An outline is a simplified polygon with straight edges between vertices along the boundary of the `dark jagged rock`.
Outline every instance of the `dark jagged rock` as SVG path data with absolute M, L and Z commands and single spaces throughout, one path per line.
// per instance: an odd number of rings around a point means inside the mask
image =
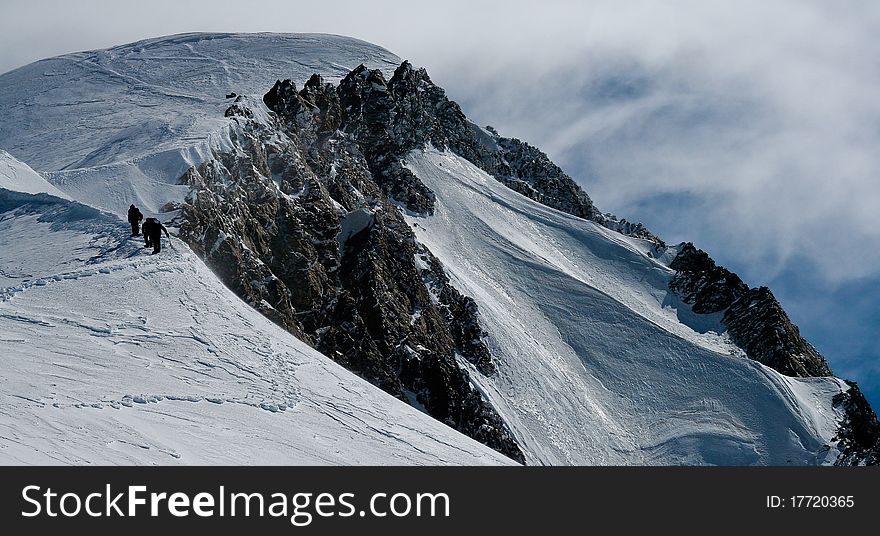
M 747 356 L 789 376 L 802 377 L 832 376 L 832 372 L 824 357 L 802 337 L 768 287 L 750 288 L 735 274 L 716 264 L 706 253 L 689 243 L 679 245 L 679 252 L 669 265 L 676 271 L 668 286 L 686 303 L 691 304 L 694 312 L 703 314 L 723 312 L 722 322 L 726 327 L 732 341 L 746 352 Z M 837 465 L 880 464 L 880 425 L 874 412 L 855 383 L 847 381 L 849 390 L 834 397 L 833 403 L 844 415 L 834 439 L 841 454 L 836 461 Z
M 685 303 L 690 304 L 695 313 L 704 314 L 723 312 L 722 321 L 735 344 L 747 352 L 748 356 L 786 375 L 806 377 L 831 375 L 831 371 L 823 357 L 801 337 L 798 329 L 791 321 L 769 289 L 765 287 L 750 289 L 737 275 L 718 265 L 707 254 L 690 243 L 679 245 L 679 251 L 669 266 L 677 272 L 668 285 Z
M 267 107 L 275 111 L 280 115 L 288 119 L 295 119 L 301 116 L 304 108 L 309 109 L 313 109 L 315 105 L 310 105 L 300 96 L 295 84 L 291 80 L 287 79 L 283 81 L 278 80 L 268 93 L 264 95 L 263 100 Z
M 732 303 L 725 312 L 722 321 L 727 327 L 733 341 L 747 352 L 748 356 L 786 375 L 800 377 L 830 376 L 832 373 L 825 360 L 814 348 L 801 337 L 798 328 L 791 321 L 771 292 L 767 287 L 752 288 L 744 295 Z
M 512 189 L 543 204 L 582 218 L 590 220 L 619 233 L 653 241 L 661 248 L 666 246 L 660 239 L 651 233 L 640 223 L 635 224 L 608 214 L 601 213 L 595 206 L 590 198 L 574 181 L 549 159 L 545 153 L 522 141 L 514 138 L 505 138 L 493 134 L 498 151 L 492 169 L 487 170 L 503 183 Z
M 497 370 L 488 348 L 483 341 L 486 334 L 477 321 L 477 306 L 473 299 L 460 293 L 450 283 L 439 260 L 422 246 L 419 255 L 425 267 L 421 271 L 422 278 L 430 292 L 435 297 L 442 315 L 446 318 L 455 342 L 457 352 L 464 357 L 485 375 L 491 375 Z
M 679 252 L 669 266 L 677 272 L 668 286 L 679 295 L 685 303 L 691 304 L 694 312 L 701 314 L 709 314 L 724 310 L 729 307 L 737 300 L 748 292 L 748 287 L 737 275 L 718 265 L 704 252 L 695 248 L 690 242 L 681 246 Z
M 349 133 L 359 145 L 377 182 L 386 195 L 416 214 L 432 214 L 435 196 L 401 162 L 409 151 L 431 144 L 440 149 L 447 149 L 467 159 L 512 189 L 545 205 L 592 221 L 623 234 L 651 240 L 661 248 L 666 245 L 644 227 L 599 211 L 585 192 L 540 150 L 515 138 L 502 138 L 493 128 L 481 129 L 468 120 L 457 103 L 448 99 L 444 90 L 432 82 L 424 68 L 416 69 L 405 60 L 386 83 L 381 71 L 359 66 L 341 81 L 334 99 L 330 86 L 314 76 L 298 94 L 290 81 L 278 82 L 264 99 L 268 107 L 292 124 L 301 124 L 304 107 L 317 107 L 322 115 L 327 109 L 332 120 L 328 123 Z M 317 98 L 313 89 L 320 87 L 323 98 Z
M 411 118 L 412 127 L 419 125 L 421 129 L 409 129 L 423 138 L 420 145 L 428 141 L 438 148 L 446 148 L 470 161 L 510 188 L 538 202 L 570 214 L 593 221 L 621 233 L 654 241 L 661 247 L 666 246 L 642 225 L 616 219 L 613 215 L 601 213 L 575 181 L 538 149 L 518 139 L 501 137 L 493 127 L 481 129 L 469 121 L 457 103 L 448 99 L 443 89 L 433 84 L 424 69 L 415 69 L 405 61 L 396 71 L 389 85 L 390 90 L 402 104 L 405 116 Z
M 181 228 L 181 236 L 197 254 L 206 259 L 223 282 L 253 307 L 272 320 L 308 342 L 309 338 L 297 317 L 294 302 L 296 298 L 284 282 L 277 278 L 260 258 L 260 252 L 267 250 L 271 236 L 270 231 L 282 202 L 260 182 L 242 180 L 231 184 L 225 180 L 233 174 L 220 160 L 203 164 L 199 170 L 190 169 L 182 180 L 193 189 L 187 202 L 183 207 L 184 222 Z M 228 158 L 226 164 L 241 173 L 249 169 Z
M 232 131 L 233 150 L 215 154 L 214 160 L 188 172 L 184 179 L 193 189 L 183 210 L 180 236 L 216 271 L 223 281 L 246 301 L 308 343 L 387 392 L 521 463 L 525 458 L 502 419 L 473 384 L 465 361 L 472 363 L 479 373 L 491 374 L 496 370 L 480 329 L 476 304 L 450 286 L 439 262 L 417 240 L 395 205 L 387 199 L 396 191 L 389 179 L 399 162 L 388 156 L 401 149 L 378 126 L 389 118 L 373 91 L 381 92 L 382 78 L 361 68 L 348 76 L 346 95 L 313 76 L 299 92 L 291 81 L 278 82 L 263 101 L 278 110 L 267 125 L 247 99 L 237 100 L 226 112 L 239 123 Z
M 424 69 L 413 69 L 409 62 L 404 62 L 396 71 L 389 84 L 390 91 L 395 97 L 403 116 L 409 120 L 400 122 L 405 131 L 415 133 L 413 148 L 429 142 L 439 149 L 448 149 L 473 163 L 510 188 L 538 202 L 570 214 L 593 221 L 621 233 L 654 241 L 660 247 L 665 247 L 662 241 L 651 233 L 642 225 L 616 219 L 613 215 L 601 213 L 575 181 L 538 149 L 518 139 L 501 137 L 492 127 L 481 129 L 469 121 L 457 103 L 448 99 L 443 89 L 433 84 Z
M 880 465 L 880 424 L 876 415 L 855 382 L 847 381 L 849 388 L 846 392 L 836 395 L 833 400 L 835 408 L 842 410 L 844 417 L 840 427 L 834 439 L 838 441 L 837 448 L 840 452 L 835 464 L 841 466 L 868 465 Z

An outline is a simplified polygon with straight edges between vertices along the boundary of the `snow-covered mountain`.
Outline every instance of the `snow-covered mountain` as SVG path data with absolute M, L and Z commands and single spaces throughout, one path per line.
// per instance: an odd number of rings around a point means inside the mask
M 3 357 L 0 374 L 0 463 L 42 464 L 499 464 L 509 460 L 378 390 L 270 322 L 231 293 L 181 241 L 156 256 L 146 255 L 141 239 L 128 237 L 129 227 L 115 216 L 72 201 L 44 194 L 34 195 L 14 191 L 16 184 L 9 180 L 0 191 L 0 336 Z
M 374 45 L 336 36 L 187 34 L 45 60 L 0 76 L 0 104 L 11 119 L 0 126 L 0 146 L 42 173 L 48 183 L 8 155 L 0 163 L 19 171 L 0 181 L 1 326 L 12 358 L 4 359 L 0 456 L 8 461 L 117 462 L 448 463 L 606 464 L 876 464 L 880 425 L 855 385 L 833 377 L 824 360 L 799 334 L 768 289 L 752 289 L 689 244 L 670 247 L 644 227 L 599 211 L 576 183 L 535 147 L 472 124 L 427 74 Z M 174 249 L 149 258 L 125 232 L 124 213 L 131 202 L 180 231 Z

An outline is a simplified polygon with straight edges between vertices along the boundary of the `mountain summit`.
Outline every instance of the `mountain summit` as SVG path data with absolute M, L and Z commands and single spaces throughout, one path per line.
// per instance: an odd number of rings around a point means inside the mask
M 877 464 L 880 424 L 856 385 L 834 377 L 825 360 L 799 333 L 768 288 L 752 288 L 691 244 L 670 246 L 643 226 L 600 211 L 576 182 L 533 145 L 473 124 L 426 72 L 374 45 L 336 36 L 256 34 L 186 34 L 45 60 L 0 76 L 0 103 L 11 119 L 0 127 L 0 146 L 35 169 L 69 199 L 31 193 L 1 181 L 4 248 L 17 244 L 15 265 L 4 259 L 0 322 L 15 356 L 1 373 L 18 413 L 0 416 L 2 426 L 18 432 L 14 461 L 45 460 L 24 454 L 30 448 L 60 456 L 62 436 L 78 448 L 71 461 L 138 461 L 109 454 L 77 427 L 61 427 L 44 439 L 32 429 L 36 420 L 52 427 L 66 418 L 101 423 L 118 451 L 133 441 L 177 456 L 164 461 L 197 462 L 207 441 L 225 441 L 193 425 L 188 435 L 150 409 L 165 405 L 208 428 L 230 426 L 228 463 L 261 462 L 240 452 L 245 434 L 255 434 L 278 462 L 522 463 L 531 464 Z M 177 230 L 177 249 L 147 260 L 120 233 L 118 222 L 131 203 Z M 341 444 L 345 435 L 372 448 L 365 459 Z M 119 295 L 114 302 L 72 301 L 70 291 L 98 296 Z M 146 300 L 119 288 L 131 279 L 145 286 Z M 337 446 L 336 456 L 315 457 L 322 437 Z M 35 242 L 53 243 L 50 263 Z M 57 366 L 64 370 L 64 381 L 53 381 Z M 212 412 L 218 402 L 235 412 Z M 27 298 L 40 291 L 42 307 Z

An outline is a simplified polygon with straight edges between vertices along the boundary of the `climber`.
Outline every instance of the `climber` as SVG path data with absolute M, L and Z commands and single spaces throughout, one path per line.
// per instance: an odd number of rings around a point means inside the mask
M 170 236 L 166 228 L 155 218 L 148 218 L 144 221 L 143 228 L 143 232 L 145 239 L 145 247 L 153 246 L 153 254 L 158 254 L 161 250 L 161 234 L 163 231 L 170 241 Z
M 140 236 L 140 228 L 139 230 L 140 222 L 144 219 L 143 215 L 137 207 L 133 203 L 128 210 L 128 221 L 131 225 L 132 232 L 131 237 Z

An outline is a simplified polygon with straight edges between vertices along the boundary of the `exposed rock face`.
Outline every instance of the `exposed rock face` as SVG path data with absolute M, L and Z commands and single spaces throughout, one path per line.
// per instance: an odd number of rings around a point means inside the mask
M 669 265 L 677 272 L 668 285 L 697 313 L 706 314 L 724 311 L 722 320 L 734 342 L 746 351 L 748 356 L 786 375 L 807 377 L 814 376 L 828 376 L 832 374 L 824 358 L 808 343 L 801 337 L 798 329 L 791 321 L 771 292 L 767 287 L 750 289 L 737 275 L 718 265 L 704 252 L 696 248 L 690 242 L 680 245 L 679 252 Z
M 723 319 L 734 342 L 746 351 L 751 358 L 761 362 L 785 375 L 804 377 L 833 375 L 825 359 L 801 336 L 797 327 L 791 321 L 771 292 L 767 287 L 751 288 L 746 294 L 734 302 L 725 313 Z
M 459 355 L 481 374 L 492 374 L 496 367 L 483 340 L 476 304 L 451 286 L 438 260 L 417 242 L 393 205 L 424 216 L 433 213 L 435 195 L 402 164 L 409 151 L 431 145 L 463 155 L 505 184 L 539 202 L 631 235 L 662 242 L 640 226 L 602 214 L 572 179 L 535 147 L 474 126 L 424 71 L 403 62 L 387 83 L 381 71 L 357 67 L 335 87 L 313 75 L 299 91 L 291 80 L 278 81 L 262 99 L 277 125 L 267 125 L 248 103 L 238 98 L 225 114 L 239 119 L 240 152 L 218 156 L 215 163 L 191 172 L 187 178 L 195 190 L 182 232 L 236 292 L 269 316 L 329 356 L 398 397 L 424 407 L 430 414 L 520 461 L 522 456 L 501 420 L 468 381 L 466 369 L 454 360 Z M 228 207 L 224 204 L 237 199 L 248 207 Z M 326 245 L 338 242 L 338 253 Z
M 823 356 L 802 337 L 768 287 L 750 288 L 737 275 L 718 265 L 706 253 L 689 243 L 679 245 L 679 252 L 669 265 L 677 272 L 670 282 L 670 289 L 674 292 L 697 313 L 706 314 L 724 311 L 722 321 L 735 344 L 747 352 L 748 356 L 786 375 L 798 377 L 831 376 L 832 372 Z M 841 454 L 836 461 L 837 465 L 877 464 L 880 460 L 880 425 L 874 412 L 855 383 L 847 382 L 850 386 L 849 390 L 836 396 L 833 403 L 845 413 L 836 437 Z
M 709 314 L 724 310 L 729 307 L 737 300 L 748 292 L 748 286 L 735 274 L 718 265 L 704 252 L 695 248 L 690 242 L 681 246 L 679 252 L 669 266 L 677 272 L 670 283 L 670 288 L 678 294 L 684 302 L 690 304 L 694 312 L 701 314 Z
M 428 207 L 434 196 L 394 158 L 400 146 L 381 132 L 380 123 L 389 119 L 369 95 L 381 84 L 362 70 L 354 72 L 336 89 L 314 76 L 299 93 L 291 82 L 279 82 L 265 98 L 278 114 L 269 114 L 261 104 L 239 97 L 226 113 L 237 122 L 230 135 L 235 149 L 216 153 L 214 159 L 184 175 L 192 190 L 184 208 L 180 236 L 214 269 L 224 282 L 247 302 L 315 348 L 391 394 L 418 407 L 447 424 L 522 463 L 525 458 L 501 418 L 471 382 L 469 374 L 494 374 L 495 365 L 484 341 L 475 303 L 452 288 L 439 262 L 416 238 L 393 202 L 399 194 L 411 208 Z
M 836 465 L 880 465 L 880 422 L 859 388 L 854 382 L 846 381 L 850 388 L 847 392 L 835 396 L 834 401 L 835 407 L 843 410 L 844 419 L 836 437 L 838 441 L 837 448 L 841 453 L 836 461 Z
M 540 150 L 515 138 L 503 138 L 492 128 L 481 129 L 469 121 L 456 103 L 447 98 L 444 90 L 433 83 L 424 68 L 414 69 L 409 62 L 403 62 L 387 83 L 379 70 L 371 71 L 361 66 L 350 73 L 340 84 L 335 97 L 328 85 L 315 92 L 321 81 L 310 80 L 301 94 L 291 93 L 289 81 L 278 82 L 264 99 L 269 108 L 292 121 L 305 109 L 322 116 L 330 109 L 331 125 L 353 135 L 361 147 L 377 182 L 392 199 L 416 213 L 429 214 L 433 212 L 434 194 L 399 163 L 410 150 L 431 144 L 438 148 L 450 150 L 467 159 L 512 189 L 545 205 L 598 223 L 623 234 L 648 239 L 663 247 L 663 242 L 640 224 L 634 224 L 599 211 L 585 192 Z
M 518 139 L 501 137 L 492 127 L 486 127 L 486 131 L 491 137 L 492 145 L 487 146 L 489 158 L 481 154 L 482 168 L 510 188 L 528 197 L 548 206 L 579 217 L 590 220 L 625 235 L 651 240 L 661 248 L 666 245 L 640 223 L 632 223 L 608 213 L 603 214 L 596 208 L 587 194 L 579 187 L 575 181 L 556 165 L 540 150 Z

